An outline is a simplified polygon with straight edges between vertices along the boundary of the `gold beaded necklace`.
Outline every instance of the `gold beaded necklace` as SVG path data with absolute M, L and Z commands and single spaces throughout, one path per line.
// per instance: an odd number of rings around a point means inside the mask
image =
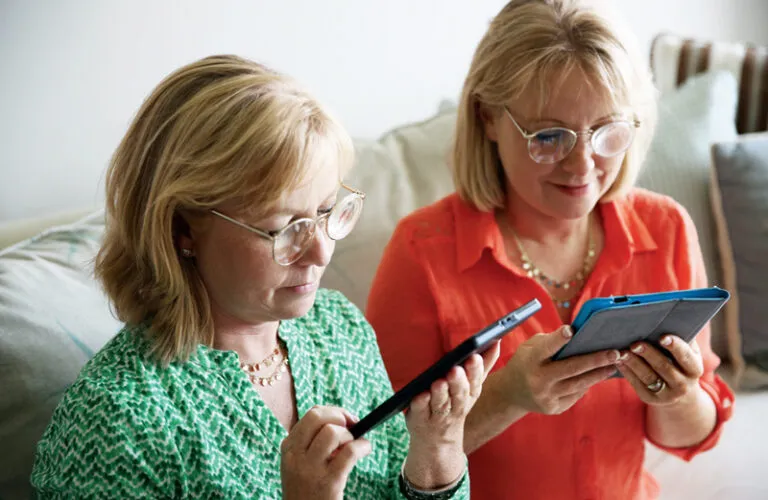
M 574 303 L 579 294 L 590 271 L 593 260 L 596 254 L 595 243 L 593 236 L 591 218 L 588 228 L 588 241 L 587 248 L 582 267 L 573 277 L 563 281 L 556 280 L 548 276 L 544 273 L 532 262 L 524 248 L 521 241 L 510 223 L 508 225 L 515 241 L 520 255 L 522 269 L 526 272 L 527 276 L 535 279 L 547 287 L 568 291 L 575 291 L 566 299 L 560 299 L 547 289 L 548 293 L 555 304 L 557 308 L 569 309 Z
M 279 341 L 278 344 L 270 354 L 260 362 L 250 363 L 240 362 L 241 369 L 248 375 L 249 379 L 253 385 L 258 385 L 263 387 L 272 386 L 281 379 L 283 375 L 288 369 L 288 358 Z M 258 372 L 275 364 L 278 363 L 271 374 L 264 376 L 257 375 Z M 282 356 L 281 361 L 277 362 L 279 356 Z

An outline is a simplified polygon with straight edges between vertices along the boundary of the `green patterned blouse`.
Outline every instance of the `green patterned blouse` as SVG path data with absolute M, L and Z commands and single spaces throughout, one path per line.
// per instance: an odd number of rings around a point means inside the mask
M 38 446 L 31 482 L 41 498 L 281 498 L 280 445 L 287 433 L 242 372 L 236 352 L 200 347 L 190 361 L 161 368 L 144 357 L 145 345 L 142 328 L 125 328 L 89 361 L 62 400 Z M 319 290 L 314 307 L 302 318 L 280 322 L 279 335 L 286 345 L 293 376 L 298 416 L 302 416 L 314 405 L 341 406 L 361 417 L 393 393 L 372 330 L 358 309 L 338 292 Z M 359 461 L 349 476 L 344 497 L 355 499 L 402 498 L 398 478 L 407 450 L 409 437 L 402 413 L 365 435 L 372 445 L 372 453 Z M 469 481 L 465 478 L 454 498 L 467 498 Z

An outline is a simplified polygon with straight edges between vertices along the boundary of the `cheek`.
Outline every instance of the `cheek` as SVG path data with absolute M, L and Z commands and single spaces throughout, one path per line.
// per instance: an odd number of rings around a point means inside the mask
M 596 167 L 600 173 L 599 180 L 601 183 L 610 187 L 618 176 L 621 170 L 624 157 L 623 155 L 617 158 L 607 158 L 609 159 L 599 158 L 596 161 Z
M 511 183 L 518 184 L 529 179 L 535 179 L 542 170 L 539 165 L 532 160 L 528 154 L 525 142 L 511 141 L 507 141 L 498 143 L 498 151 L 507 180 Z

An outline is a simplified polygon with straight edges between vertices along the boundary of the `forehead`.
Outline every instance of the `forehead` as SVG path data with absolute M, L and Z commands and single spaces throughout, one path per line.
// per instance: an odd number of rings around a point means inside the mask
M 523 116 L 529 119 L 551 119 L 569 123 L 581 123 L 620 113 L 626 108 L 619 100 L 616 93 L 595 78 L 589 76 L 579 68 L 575 68 L 567 72 L 559 72 L 543 78 L 538 81 L 532 81 L 513 103 L 516 111 Z

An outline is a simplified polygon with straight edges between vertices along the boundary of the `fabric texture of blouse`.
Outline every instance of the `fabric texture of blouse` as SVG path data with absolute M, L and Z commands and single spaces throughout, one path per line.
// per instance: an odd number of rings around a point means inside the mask
M 479 212 L 453 194 L 402 219 L 387 246 L 369 296 L 366 314 L 378 336 L 381 351 L 395 389 L 400 388 L 424 368 L 477 331 L 535 297 L 544 308 L 501 341 L 501 356 L 494 369 L 504 366 L 520 344 L 538 332 L 553 332 L 563 324 L 547 290 L 508 259 L 501 233 L 492 213 Z M 572 408 L 559 415 L 528 414 L 469 456 L 472 498 L 579 499 L 645 499 L 658 497 L 658 484 L 643 468 L 646 407 L 623 378 L 614 378 L 595 385 Z M 597 205 L 605 233 L 605 245 L 572 311 L 573 317 L 585 300 L 594 297 L 708 287 L 695 228 L 686 211 L 671 198 L 635 188 L 625 198 Z M 709 325 L 697 335 L 706 371 L 699 384 L 712 397 L 717 408 L 717 424 L 711 435 L 698 445 L 682 449 L 661 448 L 686 460 L 714 446 L 732 410 L 733 392 L 714 372 L 720 359 L 711 351 Z
M 147 359 L 143 327 L 125 328 L 84 367 L 76 382 L 67 390 L 38 446 L 31 482 L 41 498 L 282 498 L 280 470 L 280 443 L 288 434 L 240 369 L 237 353 L 200 346 L 190 361 L 163 368 Z M 338 292 L 320 289 L 311 312 L 301 318 L 280 322 L 279 335 L 287 347 L 299 418 L 316 404 L 344 407 L 361 418 L 393 393 L 372 331 L 359 310 Z M 344 497 L 354 499 L 402 498 L 398 480 L 410 439 L 401 413 L 364 436 L 371 442 L 372 453 L 357 462 L 348 479 Z M 469 482 L 466 477 L 454 498 L 468 498 Z

